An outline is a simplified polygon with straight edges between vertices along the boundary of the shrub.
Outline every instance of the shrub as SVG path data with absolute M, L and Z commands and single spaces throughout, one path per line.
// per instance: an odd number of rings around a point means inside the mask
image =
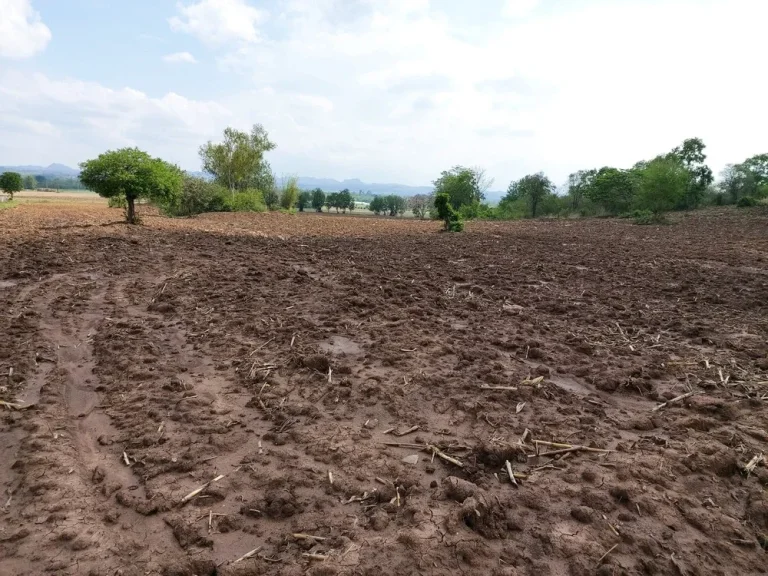
M 264 200 L 264 197 L 260 191 L 256 190 L 245 190 L 247 191 L 237 193 L 228 200 L 229 206 L 232 211 L 239 212 L 262 212 L 266 211 L 267 207 Z
M 649 210 L 636 210 L 630 215 L 634 219 L 634 223 L 638 225 L 644 225 L 663 224 L 667 222 L 661 213 L 655 213 Z
M 276 187 L 270 186 L 265 190 L 261 196 L 263 202 L 268 210 L 274 210 L 278 208 L 280 201 L 280 195 Z
M 228 200 L 229 192 L 221 186 L 217 184 L 198 177 L 185 176 L 181 193 L 172 204 L 162 205 L 162 211 L 171 216 L 188 216 L 208 212 L 230 211 Z
M 740 198 L 737 202 L 737 207 L 752 207 L 758 204 L 758 200 L 750 196 L 745 196 Z
M 283 210 L 290 210 L 298 203 L 300 191 L 298 185 L 298 179 L 295 177 L 289 177 L 284 184 L 280 196 L 280 205 Z
M 459 232 L 463 231 L 464 225 L 460 215 L 456 212 L 451 204 L 450 197 L 446 192 L 440 192 L 435 197 L 435 206 L 439 219 L 443 220 L 444 224 L 444 231 Z

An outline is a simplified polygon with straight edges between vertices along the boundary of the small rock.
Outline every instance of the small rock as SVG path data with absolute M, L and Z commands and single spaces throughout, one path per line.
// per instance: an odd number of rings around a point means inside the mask
M 417 454 L 413 454 L 403 458 L 402 461 L 404 463 L 413 465 L 417 464 L 419 459 L 419 455 Z
M 368 429 L 373 429 L 377 427 L 379 423 L 378 419 L 369 419 L 364 423 L 364 427 Z

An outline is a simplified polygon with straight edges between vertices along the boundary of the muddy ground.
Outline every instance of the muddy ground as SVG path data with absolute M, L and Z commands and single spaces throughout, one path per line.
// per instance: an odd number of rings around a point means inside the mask
M 642 227 L 615 220 L 470 224 L 462 235 L 440 234 L 432 222 L 306 215 L 210 215 L 191 220 L 169 220 L 147 214 L 140 228 L 115 223 L 121 213 L 101 207 L 26 205 L 0 212 L 0 399 L 11 404 L 0 411 L 0 574 L 177 575 L 315 574 L 688 575 L 765 574 L 768 542 L 768 471 L 761 460 L 768 438 L 768 212 L 726 210 L 680 215 L 672 226 Z

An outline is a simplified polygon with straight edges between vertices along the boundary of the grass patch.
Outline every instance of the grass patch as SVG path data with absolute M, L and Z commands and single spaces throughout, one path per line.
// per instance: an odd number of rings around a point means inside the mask
M 19 200 L 14 200 L 12 201 L 0 202 L 0 210 L 10 209 L 15 207 L 19 204 Z

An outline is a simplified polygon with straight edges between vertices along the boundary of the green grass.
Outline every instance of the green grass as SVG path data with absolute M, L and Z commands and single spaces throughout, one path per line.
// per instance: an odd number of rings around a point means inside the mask
M 3 210 L 12 208 L 18 205 L 19 204 L 18 200 L 14 200 L 12 201 L 0 202 L 0 210 Z

